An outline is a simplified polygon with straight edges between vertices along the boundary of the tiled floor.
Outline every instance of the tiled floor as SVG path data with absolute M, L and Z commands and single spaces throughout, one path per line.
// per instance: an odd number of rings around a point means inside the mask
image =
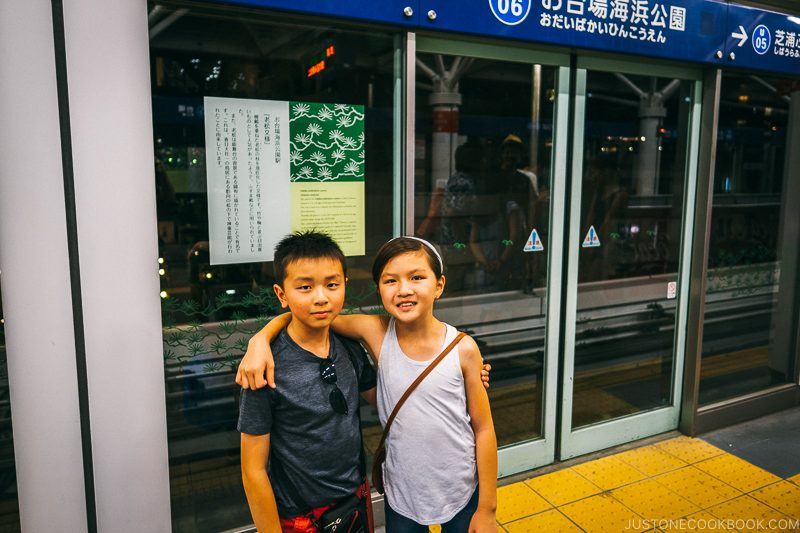
M 702 436 L 704 440 L 776 475 L 787 479 L 800 473 L 800 406 L 743 423 L 727 427 Z
M 499 488 L 497 519 L 501 530 L 513 533 L 565 532 L 684 531 L 800 531 L 800 474 L 783 479 L 700 439 L 683 436 L 615 454 Z

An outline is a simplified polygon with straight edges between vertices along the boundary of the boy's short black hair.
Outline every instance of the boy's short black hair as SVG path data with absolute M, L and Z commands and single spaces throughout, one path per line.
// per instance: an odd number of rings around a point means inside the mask
M 338 244 L 327 234 L 313 230 L 302 232 L 296 232 L 286 236 L 275 247 L 273 263 L 276 283 L 283 286 L 288 265 L 294 261 L 302 259 L 315 259 L 326 258 L 340 261 L 345 277 L 347 273 L 345 256 Z

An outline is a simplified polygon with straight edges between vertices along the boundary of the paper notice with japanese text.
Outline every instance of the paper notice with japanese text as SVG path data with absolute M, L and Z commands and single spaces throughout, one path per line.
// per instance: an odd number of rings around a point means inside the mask
M 365 160 L 364 111 L 362 106 L 205 97 L 205 122 L 210 254 L 212 264 L 272 261 L 275 244 L 289 232 L 315 229 L 329 234 L 339 243 L 346 255 L 364 255 L 364 170 Z

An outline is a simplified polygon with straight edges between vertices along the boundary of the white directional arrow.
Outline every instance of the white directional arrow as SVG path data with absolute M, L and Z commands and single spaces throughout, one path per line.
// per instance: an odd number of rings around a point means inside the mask
M 735 32 L 732 33 L 731 36 L 739 40 L 738 47 L 741 47 L 747 42 L 748 38 L 746 31 L 743 26 L 740 25 L 738 29 L 739 29 L 739 33 Z

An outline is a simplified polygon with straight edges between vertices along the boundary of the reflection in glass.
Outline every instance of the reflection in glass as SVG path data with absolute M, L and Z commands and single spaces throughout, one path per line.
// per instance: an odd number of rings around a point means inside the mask
M 0 298 L 0 531 L 16 532 L 20 530 L 20 523 L 14 452 L 11 419 L 10 393 L 9 386 L 5 337 L 2 303 Z
M 786 226 L 788 217 L 797 216 L 790 204 L 792 196 L 788 194 L 789 176 L 796 178 L 799 168 L 789 168 L 788 131 L 790 113 L 800 104 L 797 82 L 755 75 L 725 73 L 722 78 L 708 263 L 708 271 L 699 404 L 708 404 L 791 381 L 794 344 L 792 337 L 797 274 L 796 253 L 797 233 Z
M 473 335 L 493 368 L 490 395 L 499 445 L 505 445 L 541 436 L 547 263 L 549 240 L 549 204 L 555 76 L 555 67 L 465 57 L 418 53 L 417 76 L 415 210 L 416 234 L 437 243 L 444 255 L 447 281 L 444 298 L 437 307 L 438 317 Z M 535 229 L 538 240 L 528 241 Z
M 582 241 L 578 266 L 578 289 L 572 424 L 574 428 L 670 404 L 671 399 L 676 301 L 669 286 L 678 280 L 688 124 L 691 99 L 691 82 L 675 79 L 589 71 L 587 76 L 580 228 Z
M 376 301 L 370 270 L 375 250 L 392 235 L 393 168 L 396 61 L 397 55 L 393 35 L 343 30 L 296 20 L 276 21 L 276 16 L 247 13 L 246 17 L 193 7 L 151 37 L 151 57 L 159 247 L 161 287 L 173 527 L 174 531 L 221 531 L 252 523 L 242 487 L 239 460 L 238 391 L 233 374 L 252 334 L 280 309 L 272 290 L 274 281 L 272 262 L 211 266 L 209 258 L 203 96 L 352 104 L 365 106 L 366 257 L 348 257 L 349 279 L 346 307 L 373 312 Z M 373 409 L 363 408 L 362 417 L 368 458 L 380 438 L 380 426 Z M 157 16 L 170 17 L 174 10 L 166 6 Z

